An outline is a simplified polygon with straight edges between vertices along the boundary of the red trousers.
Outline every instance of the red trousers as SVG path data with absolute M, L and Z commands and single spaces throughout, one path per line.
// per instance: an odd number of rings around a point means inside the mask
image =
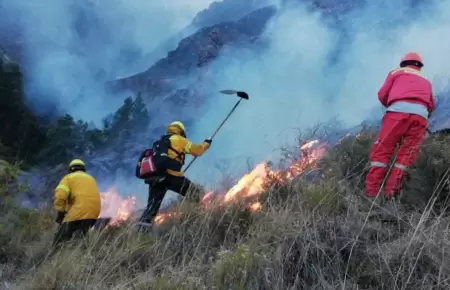
M 379 191 L 386 174 L 388 165 L 395 150 L 398 143 L 400 145 L 395 162 L 385 185 L 385 197 L 389 198 L 398 193 L 402 186 L 408 168 L 413 165 L 419 153 L 419 147 L 423 142 L 426 134 L 426 130 L 428 123 L 426 119 L 418 115 L 412 114 L 392 112 L 387 112 L 383 117 L 381 129 L 371 150 L 369 158 L 371 163 L 370 169 L 366 178 L 366 195 L 370 197 L 375 197 Z

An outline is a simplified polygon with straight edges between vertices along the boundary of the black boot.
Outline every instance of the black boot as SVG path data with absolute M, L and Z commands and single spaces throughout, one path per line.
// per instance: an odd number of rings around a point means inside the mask
M 153 227 L 152 223 L 143 222 L 139 222 L 137 226 L 137 230 L 139 234 L 140 233 L 146 234 L 151 232 Z

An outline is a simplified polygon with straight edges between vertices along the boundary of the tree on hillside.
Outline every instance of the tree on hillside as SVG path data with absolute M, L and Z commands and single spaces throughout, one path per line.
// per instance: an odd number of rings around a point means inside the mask
M 0 157 L 11 162 L 18 160 L 25 161 L 31 165 L 39 163 L 47 165 L 54 165 L 67 162 L 70 158 L 81 157 L 87 153 L 92 154 L 100 150 L 107 148 L 118 151 L 125 150 L 130 142 L 135 140 L 136 135 L 146 132 L 149 124 L 148 110 L 140 94 L 134 99 L 130 97 L 125 99 L 123 105 L 114 113 L 104 119 L 102 128 L 90 128 L 87 123 L 81 120 L 75 120 L 69 114 L 59 117 L 55 123 L 42 126 L 37 117 L 26 104 L 22 88 L 23 81 L 19 66 L 11 62 L 6 62 L 0 57 Z
M 149 113 L 147 108 L 140 93 L 139 93 L 135 100 L 134 100 L 131 112 L 132 127 L 137 131 L 139 132 L 146 131 L 149 125 L 150 120 L 149 117 Z
M 108 142 L 108 138 L 107 133 L 105 130 L 94 128 L 95 129 L 88 130 L 86 133 L 86 140 L 88 145 L 87 149 L 88 153 L 103 149 L 107 146 Z
M 108 136 L 110 141 L 115 141 L 124 140 L 131 135 L 130 128 L 130 117 L 133 105 L 133 101 L 131 97 L 127 97 L 124 101 L 123 105 L 118 109 L 114 115 L 110 125 L 110 129 L 108 131 Z
M 0 145 L 0 153 L 4 159 L 9 161 L 20 160 L 24 160 L 30 163 L 34 163 L 36 155 L 43 145 L 45 140 L 45 129 L 39 125 L 37 118 L 26 104 L 23 92 L 23 78 L 18 65 L 12 62 L 3 53 L 0 57 Z
M 71 115 L 67 114 L 58 119 L 56 124 L 48 129 L 46 136 L 46 145 L 40 153 L 39 160 L 45 164 L 53 165 L 68 161 L 69 159 L 83 156 L 89 147 L 86 139 L 88 124 L 82 121 L 75 121 Z
M 123 147 L 128 141 L 135 139 L 135 136 L 146 132 L 149 125 L 149 116 L 148 111 L 143 101 L 142 97 L 139 94 L 133 101 L 132 97 L 125 98 L 123 105 L 115 112 L 110 123 L 106 119 L 104 122 L 106 134 L 108 137 L 108 143 L 118 145 Z

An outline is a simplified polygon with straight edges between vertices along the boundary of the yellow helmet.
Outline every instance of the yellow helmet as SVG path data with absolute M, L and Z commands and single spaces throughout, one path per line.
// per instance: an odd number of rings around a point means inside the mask
M 185 131 L 185 127 L 183 123 L 179 121 L 175 121 L 173 122 L 168 126 L 174 126 L 178 127 L 183 131 Z
M 168 127 L 167 132 L 170 133 L 179 134 L 184 137 L 186 137 L 185 128 L 185 126 L 179 121 L 174 121 L 176 122 L 172 122 Z
M 71 161 L 69 165 L 69 171 L 73 171 L 74 167 L 77 168 L 82 169 L 80 170 L 85 170 L 86 168 L 85 163 L 80 159 L 75 159 Z

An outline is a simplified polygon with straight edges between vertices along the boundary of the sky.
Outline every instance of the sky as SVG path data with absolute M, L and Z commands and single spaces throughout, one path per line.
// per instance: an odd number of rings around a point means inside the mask
M 289 7 L 279 12 L 268 26 L 264 35 L 270 42 L 269 48 L 261 55 L 246 51 L 229 51 L 214 63 L 217 90 L 230 88 L 247 91 L 251 99 L 240 104 L 234 114 L 214 140 L 210 151 L 196 161 L 189 174 L 193 179 L 216 185 L 225 172 L 217 168 L 227 168 L 225 174 L 240 173 L 247 169 L 249 160 L 254 164 L 267 160 L 278 161 L 281 148 L 295 145 L 299 130 L 305 130 L 321 123 L 326 123 L 336 117 L 346 126 L 352 127 L 369 118 L 381 118 L 383 110 L 377 99 L 377 92 L 389 71 L 397 67 L 402 56 L 409 51 L 416 51 L 422 55 L 425 65 L 422 72 L 435 84 L 435 94 L 443 89 L 443 79 L 450 77 L 449 66 L 444 63 L 450 47 L 450 40 L 442 37 L 450 32 L 450 1 L 430 2 L 426 9 L 415 10 L 414 15 L 405 5 L 406 1 L 395 1 L 383 0 L 372 6 L 364 6 L 343 19 L 342 25 L 349 31 L 351 36 L 333 64 L 329 59 L 336 49 L 340 35 L 335 26 L 330 27 L 323 22 L 318 13 L 312 13 L 302 6 Z M 200 141 L 214 130 L 237 100 L 218 96 L 211 99 L 207 112 L 196 125 L 194 140 Z M 398 24 L 401 17 L 409 21 Z M 203 174 L 207 168 L 208 175 Z
M 106 93 L 103 85 L 105 81 L 130 75 L 150 67 L 151 63 L 143 63 L 139 61 L 142 56 L 151 52 L 161 43 L 189 24 L 197 12 L 208 7 L 212 0 L 176 0 L 168 1 L 146 0 L 46 0 L 34 1 L 20 0 L 14 1 L 0 0 L 0 29 L 7 31 L 13 26 L 20 27 L 23 32 L 22 40 L 24 44 L 26 61 L 24 66 L 27 79 L 27 90 L 36 111 L 45 111 L 48 103 L 54 104 L 63 112 L 67 112 L 78 118 L 93 122 L 99 125 L 102 118 L 109 113 L 116 110 L 121 104 L 123 96 L 116 97 Z

